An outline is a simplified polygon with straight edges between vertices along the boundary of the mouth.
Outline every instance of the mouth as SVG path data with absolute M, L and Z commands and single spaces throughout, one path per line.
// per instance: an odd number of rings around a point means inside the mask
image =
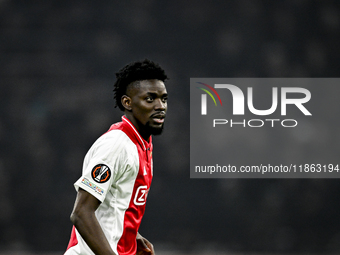
M 156 113 L 158 114 L 153 114 L 151 117 L 155 123 L 161 124 L 164 123 L 164 120 L 166 116 L 164 113 Z

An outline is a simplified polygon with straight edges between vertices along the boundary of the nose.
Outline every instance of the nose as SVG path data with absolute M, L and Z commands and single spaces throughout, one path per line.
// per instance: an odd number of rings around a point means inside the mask
M 156 100 L 155 108 L 156 110 L 160 110 L 162 111 L 166 110 L 167 106 L 167 103 L 162 101 L 162 99 L 157 99 L 159 100 Z

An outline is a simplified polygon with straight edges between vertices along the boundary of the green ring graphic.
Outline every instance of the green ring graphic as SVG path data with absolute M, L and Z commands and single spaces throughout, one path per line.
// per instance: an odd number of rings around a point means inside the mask
M 208 94 L 210 95 L 213 100 L 215 104 L 216 107 L 217 105 L 217 104 L 215 99 L 211 93 L 207 90 L 203 88 L 201 88 L 197 87 L 200 89 L 204 91 Z

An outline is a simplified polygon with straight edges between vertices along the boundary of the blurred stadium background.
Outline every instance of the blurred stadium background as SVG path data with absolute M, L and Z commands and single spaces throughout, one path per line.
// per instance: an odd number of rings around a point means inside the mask
M 340 6 L 338 1 L 281 0 L 185 1 L 128 0 L 124 1 L 0 0 L 0 169 L 1 181 L 0 204 L 0 254 L 62 254 L 68 243 L 71 227 L 69 217 L 76 194 L 72 185 L 80 175 L 83 158 L 87 150 L 97 137 L 107 130 L 111 123 L 120 120 L 121 112 L 114 108 L 112 91 L 115 71 L 130 61 L 149 58 L 161 64 L 172 79 L 168 82 L 169 111 L 164 134 L 154 140 L 155 177 L 140 232 L 154 243 L 160 254 L 238 254 L 242 253 L 267 254 L 340 254 L 340 189 L 339 180 L 318 179 L 232 180 L 194 180 L 189 178 L 189 77 L 339 77 Z M 336 132 L 339 122 L 335 117 L 333 126 L 322 129 L 326 133 L 330 129 Z M 339 150 L 339 143 L 329 140 L 334 150 Z M 289 151 L 289 145 L 285 145 L 282 151 Z M 337 115 L 340 109 L 335 109 Z

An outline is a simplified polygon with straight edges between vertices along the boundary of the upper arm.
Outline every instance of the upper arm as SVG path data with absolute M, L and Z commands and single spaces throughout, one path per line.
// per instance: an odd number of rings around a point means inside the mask
M 79 189 L 76 200 L 75 204 L 74 209 L 71 215 L 71 220 L 81 236 L 90 248 L 95 254 L 111 254 L 115 255 L 94 213 L 100 204 L 100 201 L 93 196 L 85 190 Z
M 92 195 L 86 191 L 80 188 L 79 188 L 71 217 L 72 222 L 74 222 L 79 217 L 81 217 L 81 215 L 85 215 L 88 213 L 94 213 L 97 209 L 99 206 L 101 202 L 96 198 Z

